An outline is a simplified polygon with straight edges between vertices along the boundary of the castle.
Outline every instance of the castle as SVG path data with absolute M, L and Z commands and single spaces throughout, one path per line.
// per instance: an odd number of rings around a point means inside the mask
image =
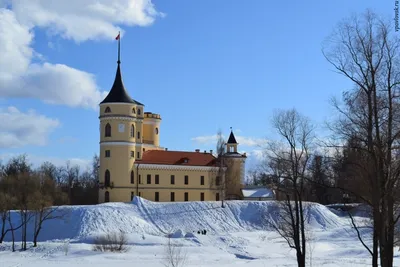
M 246 155 L 238 153 L 238 144 L 232 131 L 226 144 L 226 151 L 222 157 L 216 158 L 211 152 L 190 151 L 171 151 L 160 147 L 160 131 L 161 115 L 150 112 L 145 112 L 143 104 L 131 98 L 125 89 L 122 79 L 119 55 L 118 58 L 116 76 L 110 92 L 100 104 L 100 157 L 99 180 L 99 203 L 110 202 L 127 202 L 132 200 L 134 196 L 139 196 L 152 201 L 204 201 L 241 198 L 240 190 L 244 179 L 244 170 Z

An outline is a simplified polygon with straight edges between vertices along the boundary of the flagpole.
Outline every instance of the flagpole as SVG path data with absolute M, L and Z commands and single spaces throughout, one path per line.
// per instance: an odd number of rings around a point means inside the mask
M 117 63 L 120 64 L 120 38 L 121 40 L 120 31 L 118 35 L 119 36 L 118 41 L 118 59 Z

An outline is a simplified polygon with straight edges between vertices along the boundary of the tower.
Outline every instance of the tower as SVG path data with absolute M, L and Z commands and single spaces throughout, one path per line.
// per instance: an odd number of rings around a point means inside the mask
M 99 180 L 99 203 L 113 201 L 128 201 L 130 193 L 134 188 L 135 173 L 134 166 L 135 159 L 140 159 L 142 155 L 144 108 L 143 104 L 131 98 L 125 89 L 122 79 L 120 63 L 120 34 L 116 38 L 118 41 L 118 57 L 116 75 L 111 90 L 104 100 L 100 104 L 100 157 Z
M 244 184 L 245 170 L 245 166 L 246 154 L 240 154 L 238 151 L 238 147 L 239 143 L 237 143 L 236 139 L 233 132 L 231 127 L 230 135 L 226 144 L 226 152 L 224 155 L 224 161 L 227 168 L 226 178 L 226 199 L 236 199 L 240 197 L 242 185 Z

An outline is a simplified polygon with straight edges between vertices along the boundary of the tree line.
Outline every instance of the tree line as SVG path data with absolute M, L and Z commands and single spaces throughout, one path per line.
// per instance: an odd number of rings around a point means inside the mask
M 335 70 L 352 83 L 352 88 L 344 91 L 341 99 L 333 98 L 331 102 L 337 116 L 327 123 L 332 135 L 325 140 L 319 140 L 315 133 L 315 127 L 308 118 L 293 109 L 277 111 L 272 118 L 272 126 L 281 138 L 275 142 L 269 142 L 265 154 L 265 160 L 258 170 L 253 171 L 250 177 L 254 184 L 271 185 L 277 192 L 281 203 L 280 222 L 271 226 L 287 241 L 290 247 L 296 250 L 298 266 L 305 267 L 307 242 L 305 222 L 307 218 L 307 201 L 314 201 L 324 204 L 350 202 L 358 202 L 368 206 L 371 211 L 372 243 L 365 242 L 354 220 L 352 222 L 362 244 L 371 255 L 371 266 L 393 267 L 393 254 L 395 231 L 400 215 L 400 38 L 395 32 L 391 21 L 381 17 L 368 9 L 364 14 L 343 19 L 323 44 L 322 54 Z M 326 150 L 330 153 L 320 152 Z
M 68 161 L 65 166 L 57 166 L 50 162 L 45 162 L 35 169 L 28 160 L 26 155 L 20 155 L 12 158 L 6 163 L 0 163 L 0 223 L 1 227 L 0 231 L 0 243 L 2 243 L 7 234 L 10 234 L 12 239 L 12 250 L 15 251 L 15 242 L 16 238 L 15 233 L 18 229 L 21 234 L 21 249 L 26 251 L 27 247 L 28 233 L 27 229 L 29 224 L 33 224 L 32 240 L 35 248 L 44 222 L 53 219 L 62 219 L 66 214 L 60 212 L 59 207 L 63 205 L 78 205 L 97 204 L 98 200 L 98 169 L 99 159 L 97 155 L 93 156 L 92 166 L 86 170 L 80 170 L 79 165 L 73 165 Z M 13 219 L 17 216 L 19 219 Z

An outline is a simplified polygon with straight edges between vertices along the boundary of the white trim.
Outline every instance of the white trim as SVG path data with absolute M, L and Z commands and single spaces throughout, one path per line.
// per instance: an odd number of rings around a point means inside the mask
M 134 163 L 135 168 L 137 168 L 140 170 L 148 170 L 152 169 L 153 170 L 177 170 L 196 171 L 218 171 L 218 167 L 206 166 L 200 166 L 180 165 L 173 165 L 153 164 L 148 164 L 140 163 L 140 161 Z
M 112 145 L 123 146 L 127 145 L 132 146 L 140 146 L 143 144 L 141 143 L 132 142 L 126 141 L 101 141 L 100 144 L 100 146 L 105 145 Z
M 100 122 L 104 121 L 115 120 L 115 119 L 124 121 L 128 121 L 139 122 L 143 123 L 143 118 L 136 118 L 121 116 L 109 116 L 105 117 L 101 117 L 100 119 Z
M 103 103 L 99 104 L 99 106 L 108 105 L 110 104 L 115 105 L 131 105 L 140 106 L 144 106 L 144 104 L 142 105 L 132 103 L 128 103 L 114 102 L 106 102 L 108 103 Z

